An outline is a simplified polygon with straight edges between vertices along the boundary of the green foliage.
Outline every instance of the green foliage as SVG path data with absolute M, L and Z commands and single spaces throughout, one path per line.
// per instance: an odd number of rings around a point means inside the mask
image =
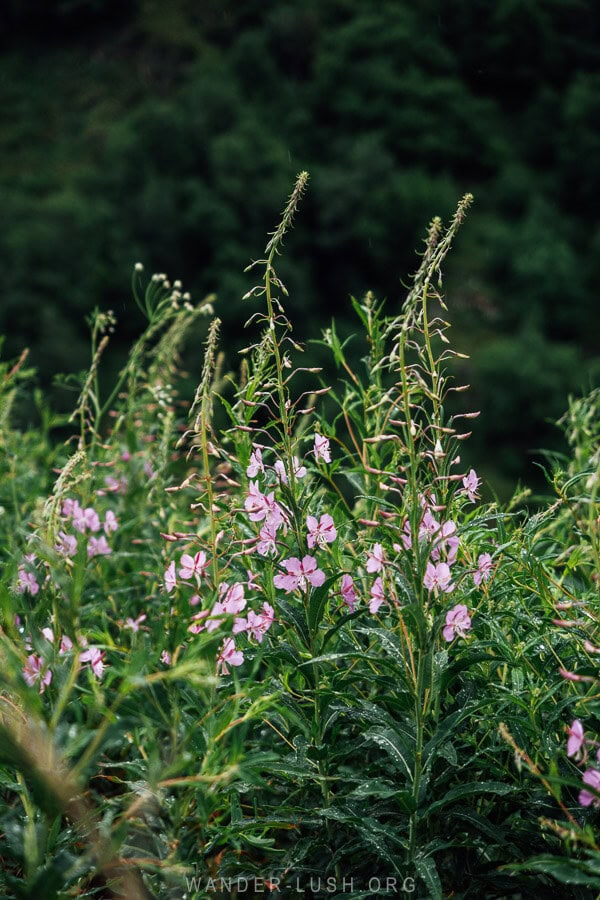
M 238 375 L 227 374 L 219 344 L 220 320 L 211 318 L 194 403 L 181 401 L 181 352 L 205 316 L 213 316 L 211 298 L 194 307 L 180 284 L 134 269 L 132 294 L 146 327 L 112 380 L 102 373 L 116 324 L 114 313 L 91 315 L 91 361 L 74 383 L 77 393 L 71 417 L 55 415 L 39 396 L 43 427 L 20 431 L 17 413 L 34 377 L 24 358 L 0 365 L 1 702 L 0 707 L 0 877 L 6 897 L 93 895 L 113 889 L 134 897 L 240 891 L 248 881 L 286 896 L 301 888 L 323 897 L 351 880 L 355 897 L 411 892 L 418 897 L 535 895 L 590 896 L 598 881 L 593 795 L 584 803 L 581 776 L 600 730 L 597 702 L 598 496 L 598 391 L 572 402 L 561 423 L 571 450 L 548 473 L 557 500 L 530 516 L 520 512 L 517 496 L 508 506 L 478 503 L 479 477 L 460 461 L 477 414 L 464 410 L 465 387 L 456 379 L 467 362 L 450 344 L 441 272 L 472 198 L 466 195 L 447 228 L 432 219 L 420 265 L 400 311 L 389 313 L 372 292 L 351 301 L 357 333 L 343 341 L 334 321 L 324 333 L 317 352 L 330 354 L 337 374 L 331 386 L 317 367 L 303 364 L 287 310 L 288 292 L 276 270 L 309 177 L 302 173 L 261 258 L 248 267 L 259 279 L 244 295 L 250 338 Z M 575 715 L 585 721 L 588 759 L 566 756 L 565 732 Z M 524 336 L 533 380 L 545 344 L 535 331 Z M 67 427 L 75 434 L 58 446 L 52 432 Z

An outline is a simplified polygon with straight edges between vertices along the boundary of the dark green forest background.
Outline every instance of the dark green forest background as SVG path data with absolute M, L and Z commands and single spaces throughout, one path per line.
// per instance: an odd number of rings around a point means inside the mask
M 597 202 L 600 191 L 600 6 L 596 0 L 308 0 L 292 3 L 225 0 L 4 0 L 1 7 L 0 105 L 2 290 L 0 332 L 6 335 L 3 355 L 12 356 L 28 345 L 42 384 L 58 371 L 78 371 L 88 364 L 86 316 L 94 306 L 114 310 L 120 323 L 115 340 L 122 350 L 141 325 L 127 289 L 134 262 L 181 279 L 197 301 L 214 290 L 232 366 L 243 339 L 240 326 L 253 310 L 240 299 L 252 283 L 242 269 L 260 252 L 299 170 L 310 170 L 311 184 L 279 271 L 292 294 L 288 309 L 300 341 L 311 339 L 336 316 L 345 335 L 354 328 L 349 297 L 370 289 L 398 309 L 429 219 L 437 213 L 447 220 L 465 190 L 476 200 L 444 275 L 457 347 L 471 356 L 461 375 L 472 385 L 471 404 L 482 411 L 469 452 L 502 493 L 520 477 L 530 483 L 536 479 L 532 450 L 556 445 L 558 433 L 550 423 L 565 409 L 569 392 L 581 393 L 598 380 L 600 236 Z M 195 376 L 202 362 L 197 346 L 191 365 Z M 321 352 L 309 344 L 308 351 L 318 361 Z

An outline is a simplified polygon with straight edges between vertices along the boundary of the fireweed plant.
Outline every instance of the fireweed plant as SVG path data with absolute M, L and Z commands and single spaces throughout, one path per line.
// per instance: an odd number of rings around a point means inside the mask
M 562 896 L 593 897 L 600 882 L 600 855 L 593 826 L 600 795 L 598 660 L 597 394 L 573 403 L 563 423 L 574 451 L 553 473 L 554 502 L 528 516 L 518 495 L 505 508 L 480 502 L 480 478 L 460 457 L 476 413 L 463 409 L 465 358 L 450 348 L 440 269 L 472 200 L 467 194 L 446 230 L 437 218 L 430 225 L 421 262 L 400 312 L 390 315 L 372 293 L 354 304 L 363 368 L 351 364 L 333 323 L 320 340 L 336 367 L 330 378 L 302 361 L 284 305 L 287 292 L 274 267 L 308 181 L 302 172 L 262 259 L 249 266 L 258 284 L 247 292 L 250 340 L 237 377 L 225 372 L 211 298 L 195 307 L 179 285 L 158 274 L 144 287 L 141 265 L 135 268 L 132 293 L 148 325 L 105 398 L 99 372 L 115 321 L 111 313 L 92 316 L 92 365 L 77 383 L 73 441 L 59 448 L 48 437 L 56 422 L 39 399 L 42 427 L 21 434 L 11 412 L 30 377 L 25 356 L 0 368 L 0 527 L 3 547 L 0 726 L 0 878 L 6 896 L 227 897 L 269 892 L 274 896 L 526 897 L 561 890 Z M 209 317 L 201 376 L 191 408 L 178 398 L 179 349 Z

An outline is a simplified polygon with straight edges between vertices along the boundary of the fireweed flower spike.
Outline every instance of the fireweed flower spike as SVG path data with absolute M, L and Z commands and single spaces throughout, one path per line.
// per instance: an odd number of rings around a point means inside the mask
M 456 636 L 461 637 L 466 637 L 466 631 L 471 628 L 471 620 L 466 606 L 462 604 L 458 604 L 446 614 L 446 623 L 443 632 L 444 639 L 450 643 Z
M 314 439 L 314 455 L 316 461 L 323 460 L 326 464 L 331 462 L 330 446 L 328 438 L 325 437 L 315 432 Z
M 284 560 L 282 564 L 287 569 L 287 574 L 279 574 L 274 577 L 274 583 L 275 587 L 284 589 L 287 594 L 297 589 L 306 590 L 308 583 L 314 587 L 321 586 L 325 580 L 325 575 L 323 571 L 318 569 L 316 560 L 312 557 L 307 555 L 301 561 L 296 558 L 291 558 Z
M 308 531 L 307 540 L 308 547 L 312 549 L 316 546 L 323 546 L 327 543 L 331 543 L 335 541 L 337 537 L 337 533 L 332 516 L 328 514 L 322 514 L 319 520 L 312 516 L 307 516 L 307 527 Z

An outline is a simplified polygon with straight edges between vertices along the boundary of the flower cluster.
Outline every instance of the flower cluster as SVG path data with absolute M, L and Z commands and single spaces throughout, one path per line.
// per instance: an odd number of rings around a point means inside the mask
M 596 760 L 600 764 L 600 744 L 586 737 L 583 725 L 579 719 L 575 719 L 567 729 L 568 738 L 567 743 L 567 756 L 573 759 L 578 764 L 585 765 L 588 760 L 590 748 L 596 747 Z M 593 805 L 600 808 L 600 768 L 589 767 L 583 772 L 582 781 L 587 787 L 580 791 L 578 801 L 581 805 L 586 807 Z M 593 789 L 594 793 L 589 792 L 588 787 Z
M 25 648 L 29 653 L 22 671 L 23 678 L 26 684 L 31 687 L 35 684 L 39 683 L 39 693 L 42 694 L 51 683 L 53 678 L 51 664 L 48 658 L 54 655 L 55 636 L 53 628 L 48 626 L 41 629 L 41 633 L 48 646 L 48 653 L 32 653 L 32 645 L 30 637 L 25 639 Z M 104 657 L 106 653 L 95 646 L 89 646 L 86 637 L 80 638 L 80 645 L 77 649 L 68 635 L 63 635 L 58 642 L 57 654 L 59 658 L 67 656 L 75 651 L 79 652 L 79 662 L 88 663 L 91 671 L 98 680 L 102 677 L 105 667 Z

